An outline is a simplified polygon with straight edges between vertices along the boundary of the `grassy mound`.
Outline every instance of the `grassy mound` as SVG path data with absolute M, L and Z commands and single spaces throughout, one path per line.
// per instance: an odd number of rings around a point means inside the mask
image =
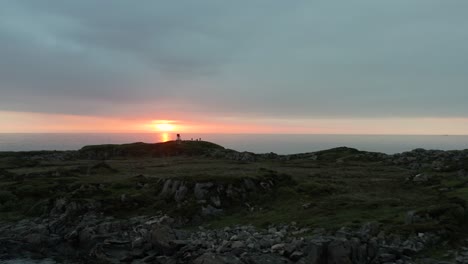
M 80 157 L 85 158 L 98 159 L 117 158 L 140 157 L 160 157 L 182 155 L 194 156 L 195 155 L 202 155 L 214 150 L 225 148 L 213 143 L 204 141 L 180 141 L 182 142 L 171 141 L 167 142 L 150 144 L 141 142 L 128 144 L 118 144 L 98 145 L 86 146 L 79 150 Z

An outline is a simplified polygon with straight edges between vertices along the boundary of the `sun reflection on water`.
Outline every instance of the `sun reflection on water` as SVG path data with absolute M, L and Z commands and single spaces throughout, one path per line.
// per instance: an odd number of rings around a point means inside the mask
M 170 141 L 170 137 L 169 133 L 161 133 L 160 136 L 160 140 L 158 141 L 162 142 L 165 142 Z

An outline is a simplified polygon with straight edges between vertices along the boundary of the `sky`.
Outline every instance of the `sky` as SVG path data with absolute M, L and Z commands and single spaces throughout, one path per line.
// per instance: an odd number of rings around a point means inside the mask
M 197 0 L 162 1 L 158 0 L 127 1 L 61 0 L 0 0 L 0 132 L 111 132 L 156 131 L 160 123 L 170 123 L 175 131 L 213 133 L 420 134 L 468 134 L 468 15 L 468 1 L 450 0 L 403 0 L 381 1 L 241 0 L 237 1 Z

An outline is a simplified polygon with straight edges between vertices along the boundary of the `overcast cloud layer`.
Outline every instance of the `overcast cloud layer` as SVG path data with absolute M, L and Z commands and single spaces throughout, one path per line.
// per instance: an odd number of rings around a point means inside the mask
M 0 4 L 0 110 L 106 116 L 147 116 L 187 111 L 211 115 L 284 117 L 468 117 L 468 112 L 468 1 L 436 0 L 349 1 L 271 0 L 226 1 L 214 0 L 159 1 L 31 0 L 2 0 Z

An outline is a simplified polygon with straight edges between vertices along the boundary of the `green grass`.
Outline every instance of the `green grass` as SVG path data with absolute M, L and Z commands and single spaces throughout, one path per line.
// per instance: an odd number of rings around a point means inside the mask
M 245 163 L 190 155 L 153 157 L 155 144 L 138 144 L 119 146 L 111 145 L 83 148 L 81 152 L 96 151 L 113 151 L 123 156 L 111 159 L 56 161 L 42 161 L 36 164 L 26 163 L 21 166 L 22 156 L 17 154 L 10 156 L 0 153 L 0 167 L 3 161 L 8 176 L 0 177 L 0 209 L 0 220 L 13 220 L 36 215 L 41 212 L 42 203 L 51 198 L 64 197 L 79 199 L 99 200 L 103 203 L 106 214 L 122 217 L 143 214 L 153 214 L 160 210 L 176 215 L 192 215 L 201 207 L 191 200 L 185 207 L 175 208 L 174 204 L 158 197 L 161 186 L 157 184 L 160 179 L 174 178 L 188 182 L 202 182 L 233 183 L 247 178 L 258 179 L 274 177 L 280 185 L 271 192 L 259 192 L 246 201 L 256 209 L 250 212 L 243 203 L 232 204 L 221 217 L 206 220 L 204 224 L 214 227 L 238 224 L 251 224 L 264 227 L 272 223 L 289 223 L 294 221 L 303 226 L 335 229 L 344 226 L 358 226 L 366 222 L 373 221 L 384 223 L 387 229 L 400 232 L 409 232 L 453 224 L 445 219 L 431 223 L 409 226 L 404 225 L 405 214 L 410 210 L 434 210 L 433 205 L 443 206 L 457 204 L 453 199 L 468 201 L 468 185 L 452 173 L 435 173 L 435 180 L 425 185 L 418 185 L 404 180 L 417 172 L 404 168 L 385 164 L 377 160 L 363 160 L 360 151 L 347 148 L 340 148 L 318 153 L 316 160 L 308 158 L 285 161 L 266 161 Z M 218 149 L 218 145 L 195 145 L 191 142 L 184 142 L 185 154 L 200 152 L 210 148 Z M 149 151 L 150 155 L 128 158 L 140 151 Z M 119 200 L 124 193 L 130 202 L 125 204 Z M 15 208 L 4 204 L 15 199 Z M 77 191 L 81 186 L 90 186 L 88 190 Z M 179 145 L 167 145 L 171 152 Z M 457 218 L 455 209 L 448 217 Z M 148 184 L 144 189 L 140 184 Z M 303 204 L 311 204 L 307 209 Z

